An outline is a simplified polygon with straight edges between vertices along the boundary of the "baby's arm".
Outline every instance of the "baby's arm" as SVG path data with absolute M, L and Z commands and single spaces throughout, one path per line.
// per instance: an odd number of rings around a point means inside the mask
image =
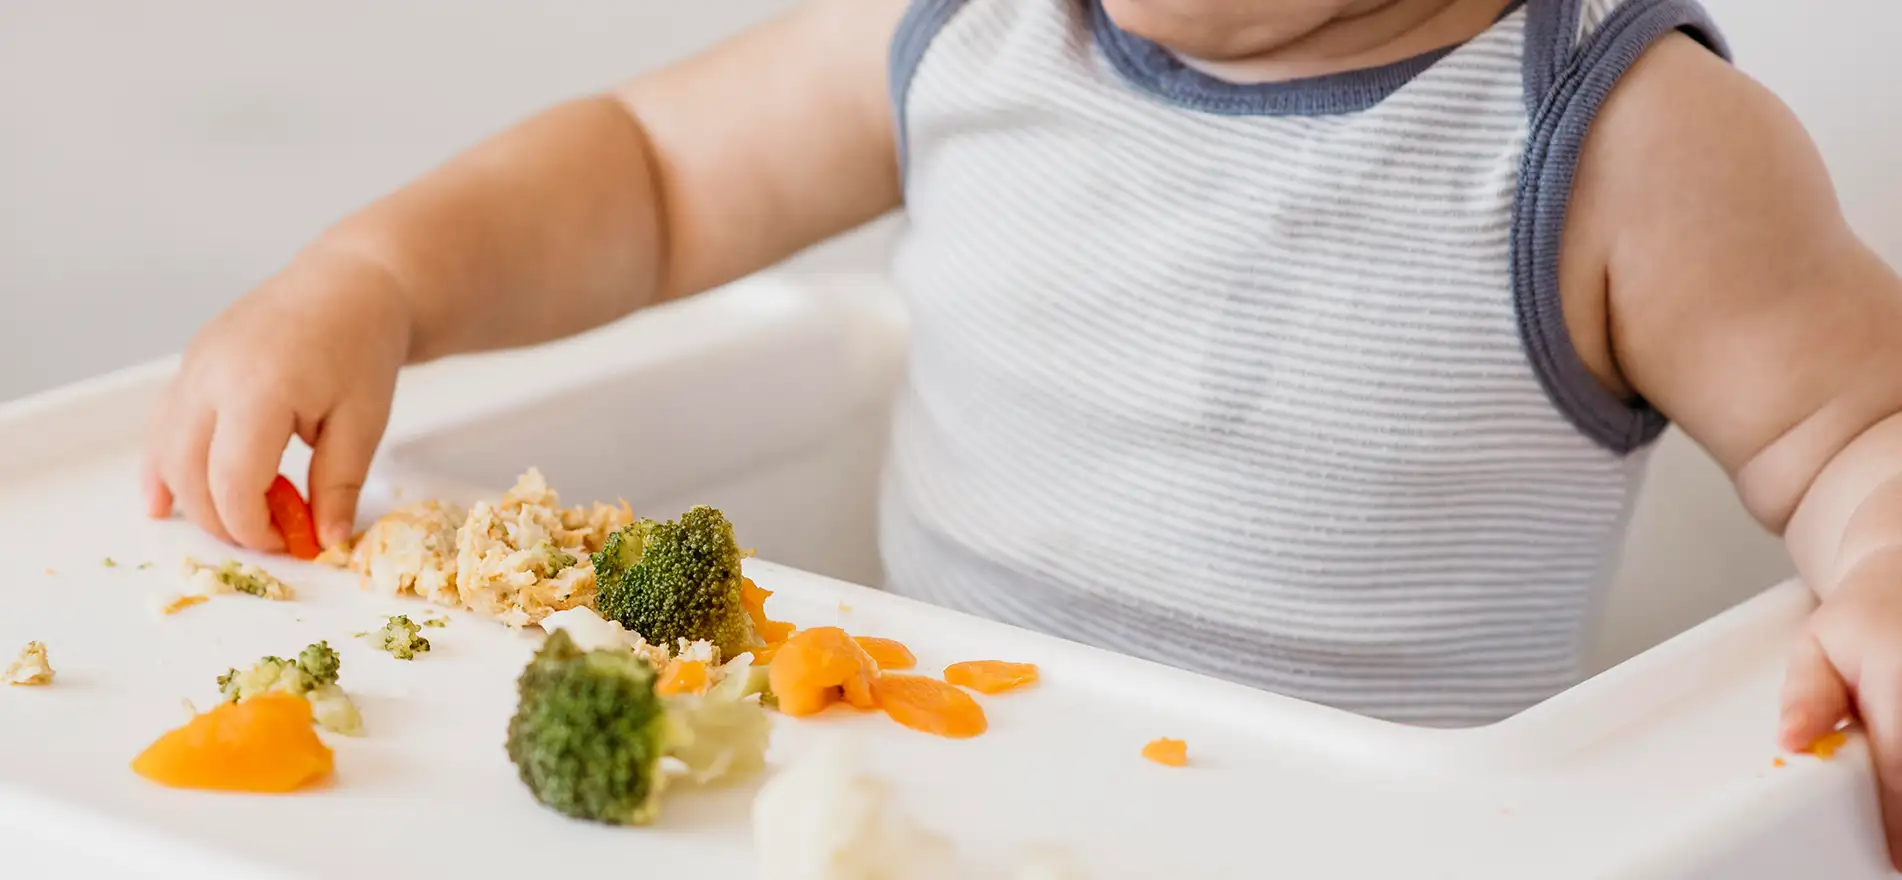
M 366 258 L 399 279 L 415 323 L 410 360 L 545 341 L 603 324 L 634 309 L 732 281 L 899 206 L 900 196 L 886 78 L 886 51 L 904 3 L 893 0 L 818 0 L 683 63 L 634 80 L 614 93 L 560 105 L 509 130 L 343 222 L 320 245 Z
M 279 548 L 263 499 L 291 435 L 314 446 L 308 486 L 326 543 L 348 534 L 361 484 L 385 426 L 398 367 L 451 354 L 536 343 L 594 327 L 644 306 L 730 281 L 899 206 L 900 190 L 886 85 L 886 56 L 904 0 L 818 0 L 692 60 L 639 79 L 610 95 L 568 102 L 521 123 L 339 223 L 196 336 L 146 438 L 145 488 L 152 514 L 167 516 L 175 506 L 212 535 L 265 551 Z
M 1609 101 L 1585 148 L 1564 259 L 1567 317 L 1582 350 L 1605 352 L 1600 378 L 1638 392 L 1675 420 L 1729 471 L 1745 504 L 1763 524 L 1782 533 L 1800 571 L 1823 602 L 1792 662 L 1784 707 L 1784 744 L 1795 748 L 1828 731 L 1854 707 L 1870 735 L 1881 778 L 1893 854 L 1902 851 L 1902 641 L 1902 280 L 1848 229 L 1823 164 L 1798 121 L 1771 94 L 1684 37 L 1673 37 L 1648 52 Z

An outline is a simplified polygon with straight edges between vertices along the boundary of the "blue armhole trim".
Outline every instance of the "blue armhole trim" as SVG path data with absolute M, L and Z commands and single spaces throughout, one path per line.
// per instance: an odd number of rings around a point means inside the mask
M 888 79 L 894 119 L 899 164 L 902 181 L 908 162 L 908 139 L 907 102 L 911 82 L 933 39 L 963 4 L 963 0 L 911 0 L 895 32 L 889 55 Z
M 1623 400 L 1606 390 L 1586 368 L 1573 344 L 1565 322 L 1559 288 L 1559 261 L 1563 232 L 1583 142 L 1604 100 L 1631 66 L 1660 38 L 1675 31 L 1685 32 L 1728 61 L 1732 57 L 1718 30 L 1695 0 L 1629 0 L 1615 9 L 1583 43 L 1574 47 L 1582 0 L 1531 0 L 1525 51 L 1525 84 L 1531 124 L 1516 196 L 1510 246 L 1515 305 L 1522 342 L 1535 373 L 1553 403 L 1586 436 L 1620 456 L 1650 444 L 1669 426 L 1665 416 L 1643 400 Z

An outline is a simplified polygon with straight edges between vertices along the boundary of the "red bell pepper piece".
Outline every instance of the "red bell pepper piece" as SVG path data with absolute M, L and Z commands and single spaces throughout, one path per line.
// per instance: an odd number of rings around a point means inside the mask
M 266 501 L 272 523 L 283 539 L 290 555 L 301 560 L 314 560 L 322 551 L 310 507 L 291 481 L 279 474 L 266 492 Z

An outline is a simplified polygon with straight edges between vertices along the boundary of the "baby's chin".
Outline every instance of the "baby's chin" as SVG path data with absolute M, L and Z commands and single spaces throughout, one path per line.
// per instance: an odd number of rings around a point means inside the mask
M 1237 61 L 1259 56 L 1299 40 L 1336 18 L 1370 4 L 1365 0 L 1101 0 L 1103 8 L 1118 27 L 1186 57 L 1213 62 Z

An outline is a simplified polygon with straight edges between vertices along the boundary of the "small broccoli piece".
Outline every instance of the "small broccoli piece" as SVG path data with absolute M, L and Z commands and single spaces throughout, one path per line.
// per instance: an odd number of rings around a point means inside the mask
M 265 657 L 246 670 L 232 669 L 217 679 L 219 691 L 228 702 L 238 703 L 268 692 L 282 692 L 304 696 L 311 704 L 315 723 L 327 730 L 344 735 L 358 735 L 361 731 L 361 716 L 355 704 L 337 683 L 341 666 L 340 656 L 325 642 L 321 641 L 305 648 L 295 662 L 272 656 Z
M 376 647 L 400 660 L 412 660 L 416 654 L 430 651 L 430 642 L 420 635 L 422 627 L 414 622 L 406 615 L 397 615 L 389 618 L 385 626 L 379 631 L 369 636 Z
M 616 825 L 642 825 L 654 820 L 667 779 L 660 762 L 670 757 L 683 762 L 697 782 L 761 769 L 772 724 L 759 702 L 729 695 L 661 697 L 654 691 L 658 674 L 653 665 L 634 652 L 615 647 L 582 652 L 563 629 L 553 631 L 518 680 L 519 705 L 508 727 L 506 751 L 532 795 L 546 807 L 573 818 Z
M 318 686 L 336 683 L 340 675 L 341 657 L 324 640 L 306 647 L 298 657 L 297 666 Z
M 638 521 L 610 535 L 602 550 L 593 555 L 599 612 L 655 644 L 672 645 L 681 640 L 710 642 L 729 658 L 761 644 L 742 599 L 742 552 L 736 544 L 731 523 L 717 509 L 699 505 L 674 522 Z

